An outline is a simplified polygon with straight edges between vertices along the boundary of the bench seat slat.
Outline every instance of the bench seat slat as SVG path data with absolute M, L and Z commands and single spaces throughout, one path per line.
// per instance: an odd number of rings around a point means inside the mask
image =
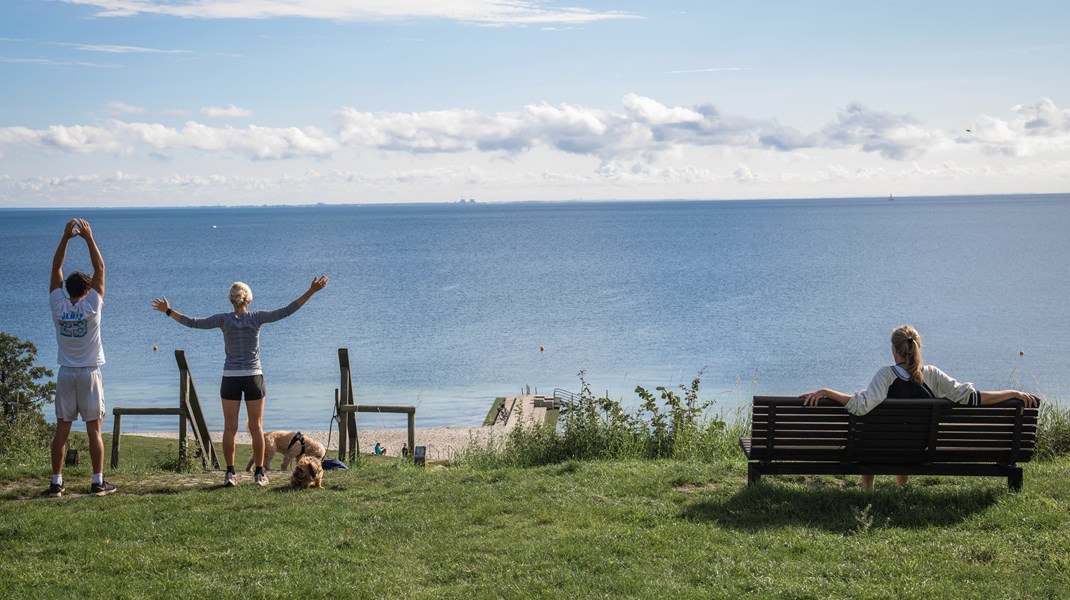
M 794 422 L 807 423 L 828 423 L 845 424 L 849 422 L 848 416 L 845 413 L 840 415 L 811 415 L 789 416 L 782 417 L 781 415 L 777 415 L 776 422 L 778 426 L 783 423 L 790 423 Z M 768 417 L 764 416 L 757 416 L 752 419 L 752 424 L 765 424 L 769 423 Z
M 816 422 L 800 422 L 792 421 L 790 422 L 779 422 L 775 424 L 775 431 L 788 430 L 812 430 L 816 431 L 833 430 L 840 430 L 847 431 L 849 425 L 847 421 L 840 423 Z M 768 424 L 764 423 L 752 423 L 752 430 L 760 430 L 764 431 L 768 429 Z

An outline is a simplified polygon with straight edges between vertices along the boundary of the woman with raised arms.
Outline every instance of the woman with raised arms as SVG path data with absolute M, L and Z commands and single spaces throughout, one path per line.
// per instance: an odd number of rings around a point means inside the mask
M 234 311 L 203 318 L 195 318 L 184 315 L 171 307 L 166 297 L 157 298 L 152 301 L 153 309 L 164 313 L 180 324 L 197 329 L 219 329 L 223 331 L 226 355 L 220 392 L 224 417 L 223 451 L 227 469 L 224 479 L 224 487 L 233 487 L 237 482 L 234 466 L 235 458 L 235 440 L 242 397 L 246 402 L 249 433 L 252 439 L 253 461 L 255 465 L 254 481 L 259 487 L 269 483 L 263 468 L 264 442 L 262 422 L 266 391 L 260 360 L 259 335 L 261 326 L 290 316 L 327 285 L 328 277 L 324 275 L 313 279 L 307 291 L 286 307 L 268 311 L 249 311 L 252 295 L 250 287 L 241 282 L 233 282 L 228 296 Z

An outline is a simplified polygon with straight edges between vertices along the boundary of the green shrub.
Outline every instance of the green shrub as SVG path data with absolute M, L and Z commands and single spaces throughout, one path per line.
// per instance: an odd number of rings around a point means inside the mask
M 668 458 L 709 461 L 726 458 L 734 451 L 735 441 L 727 439 L 743 430 L 738 424 L 728 425 L 721 416 L 708 414 L 713 400 L 702 401 L 699 397 L 702 372 L 687 386 L 681 385 L 674 389 L 659 386 L 652 392 L 637 386 L 640 405 L 634 412 L 627 412 L 619 401 L 594 395 L 581 370 L 579 397 L 561 410 L 557 425 L 543 424 L 515 427 L 501 439 L 494 440 L 485 448 L 473 445 L 464 452 L 462 460 L 471 465 L 491 467 L 506 466 L 534 466 L 573 460 L 608 459 L 649 459 Z
M 42 405 L 54 401 L 55 383 L 51 381 L 40 383 L 43 379 L 53 377 L 53 371 L 35 364 L 37 349 L 32 343 L 0 331 L 0 462 L 6 463 L 12 460 L 24 462 L 29 454 L 46 452 L 55 427 L 47 423 L 42 412 Z

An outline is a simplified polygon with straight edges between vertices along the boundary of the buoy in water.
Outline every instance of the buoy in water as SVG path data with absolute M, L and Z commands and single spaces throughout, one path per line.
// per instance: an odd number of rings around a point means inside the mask
M 540 346 L 540 349 L 539 347 L 540 352 L 543 352 L 545 350 L 544 346 Z
M 1024 356 L 1024 351 L 1020 350 L 1019 354 L 1020 356 Z
M 154 344 L 153 349 L 154 352 L 158 350 L 158 346 Z

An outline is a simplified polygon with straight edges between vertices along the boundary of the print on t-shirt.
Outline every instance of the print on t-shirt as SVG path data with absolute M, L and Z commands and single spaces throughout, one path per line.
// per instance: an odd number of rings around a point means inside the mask
M 88 322 L 83 313 L 74 313 L 64 312 L 59 321 L 59 334 L 65 337 L 78 338 L 85 337 L 88 332 Z

